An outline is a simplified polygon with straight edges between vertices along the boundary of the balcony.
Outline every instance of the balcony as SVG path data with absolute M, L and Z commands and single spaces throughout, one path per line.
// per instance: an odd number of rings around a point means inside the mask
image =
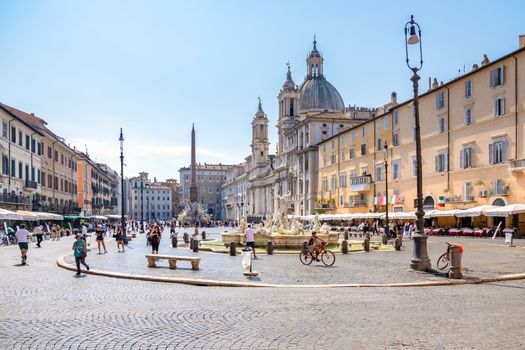
M 26 205 L 26 206 L 31 204 L 31 198 L 28 196 L 21 196 L 12 194 L 4 193 L 0 193 L 0 203 L 13 204 Z
M 31 189 L 37 189 L 38 187 L 38 183 L 34 181 L 26 180 L 25 179 L 24 187 Z
M 355 200 L 357 201 L 352 201 L 345 205 L 347 207 L 366 207 L 367 205 L 367 200 Z
M 520 172 L 525 175 L 525 159 L 520 159 L 522 160 L 516 160 L 510 161 L 509 166 L 509 172 L 517 174 L 521 173 Z
M 472 202 L 474 201 L 474 197 L 471 195 L 464 196 L 456 195 L 456 196 L 445 197 L 445 203 L 467 203 Z
M 352 191 L 356 192 L 365 191 L 369 191 L 370 189 L 370 184 L 372 183 L 370 175 L 362 175 L 364 176 L 360 176 L 351 178 L 351 185 L 350 187 Z

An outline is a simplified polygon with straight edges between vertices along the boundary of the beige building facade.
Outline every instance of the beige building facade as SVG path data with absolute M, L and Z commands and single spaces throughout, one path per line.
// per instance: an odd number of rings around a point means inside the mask
M 420 105 L 424 208 L 429 209 L 444 203 L 446 209 L 461 209 L 485 204 L 502 205 L 525 202 L 525 38 L 521 37 L 519 49 L 492 62 L 485 62 L 459 77 L 445 84 L 434 83 L 428 91 L 420 95 Z M 398 104 L 394 100 L 373 119 L 319 143 L 319 192 L 317 203 L 321 212 L 334 212 L 338 213 L 384 211 L 387 198 L 390 211 L 415 211 L 416 181 L 413 105 L 411 100 Z M 519 226 L 521 231 L 525 231 L 525 219 L 524 214 L 507 219 L 506 226 Z M 470 223 L 481 225 L 492 225 L 506 218 L 482 218 L 483 222 Z M 388 163 L 388 195 L 385 194 L 385 157 Z M 389 147 L 384 150 L 385 141 Z

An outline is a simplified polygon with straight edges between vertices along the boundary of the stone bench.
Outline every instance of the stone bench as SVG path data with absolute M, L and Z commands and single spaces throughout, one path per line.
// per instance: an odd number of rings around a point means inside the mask
M 201 258 L 199 257 L 179 256 L 159 255 L 148 254 L 145 256 L 148 261 L 148 267 L 156 267 L 156 261 L 163 259 L 168 260 L 170 270 L 171 269 L 177 269 L 176 264 L 177 260 L 186 261 L 190 261 L 192 266 L 192 270 L 199 270 L 199 265 Z

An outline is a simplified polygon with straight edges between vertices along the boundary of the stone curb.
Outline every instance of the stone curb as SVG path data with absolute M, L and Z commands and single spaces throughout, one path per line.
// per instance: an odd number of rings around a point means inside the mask
M 478 284 L 506 281 L 525 279 L 525 273 L 511 274 L 494 277 L 455 280 L 433 281 L 410 282 L 402 283 L 393 283 L 345 284 L 309 285 L 285 285 L 245 282 L 226 281 L 206 279 L 176 278 L 177 277 L 161 277 L 146 275 L 132 274 L 104 271 L 92 269 L 88 271 L 81 269 L 83 273 L 100 276 L 136 280 L 155 282 L 175 283 L 200 286 L 221 287 L 246 287 L 285 288 L 357 288 L 412 287 L 427 287 L 457 285 Z M 65 258 L 73 253 L 69 253 L 57 258 L 57 265 L 62 268 L 72 271 L 76 271 L 76 267 L 66 262 Z

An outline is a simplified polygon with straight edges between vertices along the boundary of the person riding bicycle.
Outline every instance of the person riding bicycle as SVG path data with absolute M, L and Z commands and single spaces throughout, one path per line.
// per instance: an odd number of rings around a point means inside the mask
M 319 261 L 318 257 L 319 251 L 319 249 L 325 242 L 318 237 L 317 238 L 317 233 L 316 231 L 312 231 L 311 236 L 309 240 L 308 245 L 309 250 L 314 258 L 318 261 Z

